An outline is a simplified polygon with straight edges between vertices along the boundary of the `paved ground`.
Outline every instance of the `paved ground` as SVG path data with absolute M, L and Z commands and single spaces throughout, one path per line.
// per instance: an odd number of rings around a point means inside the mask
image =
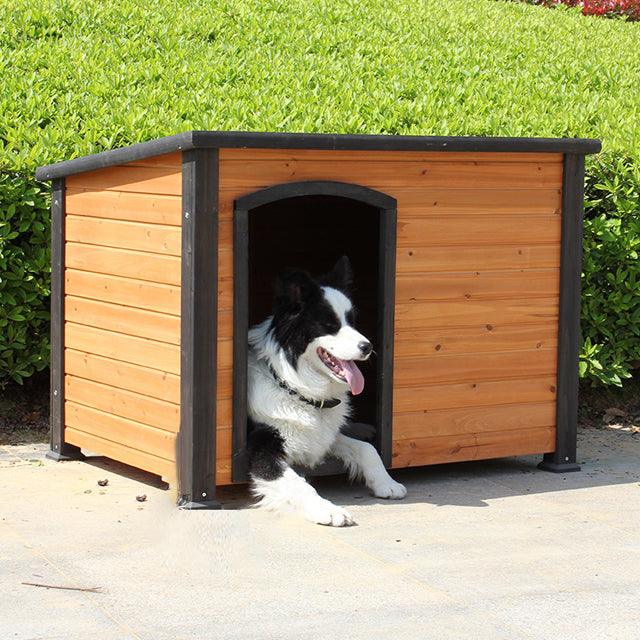
M 4 639 L 125 640 L 231 639 L 468 639 L 514 640 L 536 638 L 633 640 L 640 637 L 640 435 L 592 428 L 581 435 L 582 473 L 557 476 L 535 470 L 536 457 L 412 470 L 395 475 L 408 485 L 409 497 L 399 504 L 370 499 L 362 489 L 329 479 L 319 483 L 323 494 L 350 508 L 360 526 L 344 529 L 327 528 L 242 507 L 245 496 L 238 490 L 224 496 L 228 509 L 220 512 L 180 512 L 172 506 L 172 495 L 146 476 L 99 458 L 83 463 L 55 463 L 43 460 L 41 445 L 0 448 L 0 637 Z M 97 593 L 41 588 L 24 582 L 100 589 Z M 109 479 L 108 487 L 98 487 L 97 479 Z M 135 496 L 146 493 L 146 503 L 137 502 Z

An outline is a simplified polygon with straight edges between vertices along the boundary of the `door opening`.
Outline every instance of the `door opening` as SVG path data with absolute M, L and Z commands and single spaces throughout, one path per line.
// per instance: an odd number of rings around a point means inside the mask
M 279 185 L 236 200 L 234 223 L 234 447 L 233 470 L 234 480 L 246 480 L 246 460 L 244 454 L 247 433 L 246 398 L 247 331 L 249 327 L 264 320 L 272 312 L 273 286 L 277 275 L 289 267 L 302 268 L 315 277 L 327 272 L 341 255 L 348 255 L 354 271 L 354 286 L 351 296 L 357 311 L 356 328 L 373 343 L 376 355 L 360 366 L 366 381 L 364 392 L 352 399 L 353 412 L 352 421 L 375 426 L 374 443 L 386 465 L 390 466 L 394 287 L 395 281 L 395 233 L 396 209 L 395 200 L 384 194 L 356 185 L 328 182 L 312 182 Z

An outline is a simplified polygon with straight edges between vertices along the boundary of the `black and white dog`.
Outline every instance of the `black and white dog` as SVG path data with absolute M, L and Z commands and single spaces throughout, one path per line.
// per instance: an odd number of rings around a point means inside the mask
M 303 271 L 291 270 L 277 278 L 273 315 L 249 330 L 248 403 L 250 430 L 248 441 L 249 467 L 253 492 L 261 498 L 259 505 L 276 510 L 295 510 L 311 521 L 325 525 L 342 526 L 353 524 L 353 519 L 346 510 L 319 496 L 313 487 L 292 469 L 292 465 L 317 466 L 328 454 L 343 461 L 352 477 L 361 477 L 376 497 L 402 499 L 407 489 L 389 476 L 376 450 L 371 444 L 348 437 L 341 432 L 350 414 L 350 394 L 357 395 L 364 390 L 364 378 L 355 361 L 367 360 L 372 352 L 372 344 L 353 327 L 354 309 L 348 294 L 352 279 L 349 259 L 342 257 L 331 272 L 317 281 Z

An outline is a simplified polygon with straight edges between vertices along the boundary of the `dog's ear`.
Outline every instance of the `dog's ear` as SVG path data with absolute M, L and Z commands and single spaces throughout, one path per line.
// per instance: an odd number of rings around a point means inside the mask
M 345 255 L 344 255 L 338 259 L 331 271 L 321 278 L 321 283 L 325 286 L 333 287 L 346 293 L 350 293 L 353 282 L 353 272 L 349 258 Z
M 310 275 L 305 271 L 290 269 L 281 274 L 276 280 L 275 289 L 275 308 L 293 315 L 299 314 L 306 302 L 310 299 L 314 292 L 314 286 L 317 288 Z

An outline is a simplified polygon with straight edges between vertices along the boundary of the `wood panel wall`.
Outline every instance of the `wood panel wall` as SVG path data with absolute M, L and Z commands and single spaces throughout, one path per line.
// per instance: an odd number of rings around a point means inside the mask
M 393 467 L 398 467 L 553 451 L 555 443 L 556 354 L 559 280 L 562 154 L 423 152 L 350 152 L 237 149 L 220 151 L 218 438 L 220 451 L 231 451 L 232 284 L 232 207 L 236 197 L 279 183 L 306 180 L 335 180 L 360 184 L 388 193 L 398 200 L 397 296 L 395 328 Z
M 180 264 L 181 242 L 181 156 L 177 153 L 70 177 L 66 181 L 65 307 L 65 436 L 68 442 L 171 479 L 175 478 L 175 442 L 180 420 Z

